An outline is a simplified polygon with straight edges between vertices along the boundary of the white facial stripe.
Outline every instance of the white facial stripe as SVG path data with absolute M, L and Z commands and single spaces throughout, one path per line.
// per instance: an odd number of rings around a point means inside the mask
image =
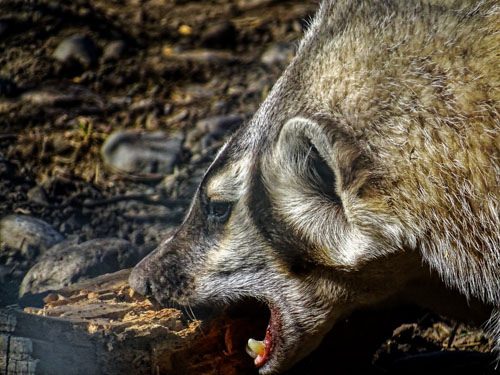
M 211 176 L 206 186 L 207 195 L 212 199 L 217 200 L 232 201 L 230 202 L 237 201 L 243 195 L 246 188 L 251 162 L 250 157 L 244 157 L 241 159 L 230 163 L 226 163 L 225 167 L 216 174 Z

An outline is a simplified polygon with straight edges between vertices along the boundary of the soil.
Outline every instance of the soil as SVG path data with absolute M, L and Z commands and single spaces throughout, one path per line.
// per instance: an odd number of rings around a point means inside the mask
M 195 129 L 198 121 L 216 116 L 238 114 L 247 120 L 254 113 L 286 65 L 286 61 L 268 64 L 260 60 L 264 52 L 282 42 L 291 47 L 300 38 L 317 5 L 317 1 L 229 0 L 194 1 L 178 0 L 117 0 L 33 1 L 7 0 L 0 3 L 0 217 L 15 213 L 29 215 L 46 221 L 66 237 L 76 236 L 83 240 L 112 237 L 124 238 L 149 252 L 180 223 L 201 174 L 211 160 L 220 142 L 200 148 Z M 347 343 L 335 343 L 327 339 L 318 352 L 298 365 L 301 373 L 307 373 L 311 361 L 330 361 L 329 368 L 337 374 L 348 374 L 363 368 L 365 373 L 398 373 L 398 368 L 407 369 L 403 373 L 432 373 L 415 371 L 424 362 L 446 374 L 451 367 L 434 365 L 438 363 L 472 363 L 476 366 L 459 367 L 470 374 L 494 373 L 486 353 L 492 345 L 477 328 L 461 325 L 421 309 L 409 308 L 391 315 L 390 330 L 381 335 L 372 335 L 378 323 L 365 315 L 353 320 L 366 325 Z M 131 129 L 147 131 L 182 132 L 191 143 L 186 142 L 175 173 L 168 176 L 124 173 L 111 168 L 104 163 L 100 153 L 104 141 L 113 131 Z M 21 280 L 37 259 L 0 244 L 0 307 L 18 303 L 17 294 Z M 95 51 L 88 56 L 62 62 L 54 58 L 54 52 L 62 41 L 73 35 L 87 36 L 95 45 Z M 460 349 L 478 357 L 448 357 Z M 110 44 L 118 41 L 121 46 L 114 52 L 109 52 Z M 335 350 L 335 363 L 326 354 Z M 41 186 L 44 194 L 35 194 Z

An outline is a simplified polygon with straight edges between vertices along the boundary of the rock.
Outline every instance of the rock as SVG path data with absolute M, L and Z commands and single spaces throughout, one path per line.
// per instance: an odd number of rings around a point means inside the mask
M 150 98 L 145 98 L 147 99 L 142 99 L 138 101 L 133 103 L 129 106 L 129 110 L 133 112 L 146 111 L 151 110 L 158 106 L 158 103 L 154 100 Z
M 132 103 L 132 99 L 130 97 L 126 96 L 122 97 L 111 97 L 109 100 L 109 106 L 113 107 L 122 108 L 128 106 Z
M 201 42 L 203 46 L 211 48 L 230 48 L 234 46 L 236 39 L 236 35 L 237 31 L 233 23 L 229 21 L 227 21 L 220 23 L 216 24 L 208 28 L 201 36 Z
M 97 47 L 90 37 L 83 35 L 73 35 L 63 40 L 54 51 L 52 56 L 57 60 L 63 63 L 77 62 L 86 68 L 94 65 L 97 61 L 99 53 Z
M 185 86 L 180 95 L 184 97 L 180 99 L 173 97 L 174 101 L 180 104 L 188 104 L 196 100 L 213 97 L 216 95 L 216 91 L 206 85 L 202 84 L 190 84 Z
M 231 104 L 229 102 L 221 100 L 214 102 L 211 107 L 211 109 L 215 112 L 226 112 L 231 108 Z
M 196 126 L 200 131 L 213 133 L 216 132 L 228 132 L 233 130 L 242 124 L 245 118 L 240 114 L 231 114 L 233 115 L 218 116 L 201 120 L 197 122 Z
M 62 107 L 71 106 L 79 103 L 83 100 L 79 97 L 70 93 L 63 93 L 51 88 L 42 88 L 25 92 L 21 97 L 22 101 L 29 103 L 33 105 L 41 107 L 49 106 L 58 106 Z
M 185 120 L 189 118 L 190 114 L 190 112 L 188 109 L 184 109 L 179 112 L 171 115 L 165 122 L 165 124 L 169 126 L 174 125 L 178 125 L 178 123 Z
M 199 121 L 196 125 L 198 129 L 204 133 L 201 140 L 201 147 L 205 149 L 211 146 L 215 142 L 223 140 L 226 137 L 234 130 L 243 123 L 244 117 L 239 114 L 234 115 L 219 116 Z
M 65 238 L 49 224 L 42 220 L 26 215 L 10 215 L 3 218 L 0 222 L 0 241 L 4 243 L 8 247 L 21 250 L 22 254 L 29 258 L 34 258 L 38 253 L 42 253 Z
M 80 281 L 134 266 L 144 255 L 128 241 L 121 239 L 110 238 L 106 239 L 96 239 L 80 243 L 76 243 L 72 240 L 59 244 L 48 250 L 28 272 L 22 282 L 19 293 L 20 297 L 27 293 L 35 294 L 45 291 L 58 289 Z
M 74 213 L 70 215 L 69 215 L 61 224 L 58 229 L 61 233 L 66 234 L 70 234 L 75 232 L 76 231 L 80 230 L 85 223 L 86 222 L 86 218 L 82 215 L 78 213 Z
M 183 141 L 183 135 L 179 133 L 169 136 L 162 132 L 154 132 L 148 133 L 131 130 L 114 132 L 105 142 L 101 150 L 101 154 L 105 162 L 112 167 L 124 172 L 142 175 L 147 174 L 157 174 L 159 175 L 172 173 L 174 167 L 178 162 L 181 154 Z
M 247 88 L 247 95 L 259 95 L 262 99 L 262 101 L 265 97 L 265 94 L 269 92 L 273 84 L 273 81 L 268 79 L 267 77 L 259 79 L 251 80 Z
M 124 55 L 126 51 L 127 47 L 126 43 L 122 40 L 118 40 L 110 43 L 106 45 L 103 51 L 102 57 L 102 61 L 106 62 L 117 61 L 121 59 Z
M 163 115 L 167 116 L 171 114 L 173 110 L 173 105 L 170 103 L 166 103 L 163 108 Z
M 180 61 L 185 61 L 194 63 L 209 64 L 220 65 L 224 65 L 236 62 L 241 59 L 229 52 L 225 51 L 218 51 L 203 49 L 197 50 L 191 50 L 177 53 L 173 53 L 165 57 L 168 59 Z
M 243 10 L 250 10 L 252 9 L 264 7 L 276 0 L 238 0 L 236 3 L 238 9 Z
M 158 129 L 160 124 L 160 121 L 156 112 L 155 111 L 148 114 L 145 121 L 145 126 L 148 131 L 154 131 Z
M 44 206 L 48 206 L 49 204 L 49 200 L 47 194 L 44 189 L 40 186 L 37 185 L 29 190 L 27 193 L 27 196 L 30 201 Z
M 287 42 L 280 42 L 271 46 L 265 51 L 261 57 L 261 62 L 269 66 L 276 66 L 274 65 L 284 66 L 288 64 L 292 59 L 295 53 L 295 47 L 293 43 Z
M 234 114 L 228 115 L 217 116 L 201 120 L 197 122 L 196 127 L 187 133 L 186 140 L 183 146 L 193 154 L 201 153 L 205 149 L 210 146 L 215 142 L 220 141 L 227 137 L 233 131 L 242 124 L 245 118 L 242 114 Z

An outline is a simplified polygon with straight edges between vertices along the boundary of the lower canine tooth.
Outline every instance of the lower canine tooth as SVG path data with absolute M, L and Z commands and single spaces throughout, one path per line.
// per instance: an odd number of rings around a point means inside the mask
M 263 356 L 265 352 L 265 347 L 263 341 L 260 341 L 250 338 L 247 344 L 247 348 L 251 350 L 247 350 L 247 353 L 254 358 L 258 355 Z
M 254 359 L 257 357 L 257 354 L 252 351 L 247 344 L 246 349 L 246 353 L 251 357 Z

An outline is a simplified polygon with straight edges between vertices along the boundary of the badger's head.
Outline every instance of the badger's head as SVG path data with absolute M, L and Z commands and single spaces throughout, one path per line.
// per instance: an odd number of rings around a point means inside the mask
M 336 321 L 356 307 L 378 301 L 396 292 L 421 269 L 419 263 L 413 256 L 391 255 L 399 239 L 390 218 L 381 214 L 379 204 L 370 205 L 371 185 L 376 183 L 376 176 L 368 171 L 370 163 L 332 131 L 329 125 L 298 117 L 285 122 L 276 136 L 264 137 L 254 132 L 261 117 L 257 116 L 252 124 L 235 135 L 222 150 L 204 177 L 185 220 L 179 229 L 134 269 L 130 279 L 131 286 L 142 294 L 151 294 L 160 302 L 174 301 L 181 304 L 197 305 L 233 302 L 242 299 L 252 298 L 266 304 L 271 312 L 267 332 L 254 332 L 262 341 L 250 339 L 247 350 L 263 375 L 284 370 L 311 352 Z

